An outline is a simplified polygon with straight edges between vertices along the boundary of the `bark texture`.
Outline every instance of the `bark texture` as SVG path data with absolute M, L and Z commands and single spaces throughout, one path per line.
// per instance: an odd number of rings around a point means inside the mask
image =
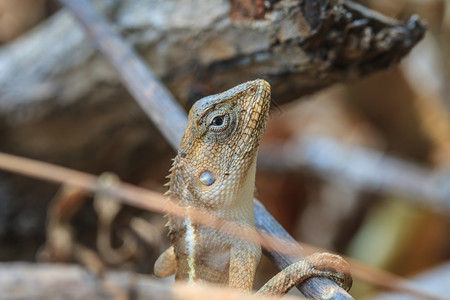
M 215 0 L 121 1 L 98 1 L 100 8 L 115 24 L 117 28 L 140 52 L 158 76 L 164 80 L 175 95 L 184 103 L 195 100 L 200 97 L 257 77 L 268 79 L 273 86 L 274 98 L 281 103 L 292 100 L 336 82 L 359 78 L 394 65 L 420 40 L 424 33 L 424 24 L 415 15 L 403 23 L 383 16 L 349 1 L 326 0 L 266 1 L 225 1 Z M 110 92 L 119 88 L 118 78 L 88 42 L 79 26 L 67 12 L 62 11 L 20 40 L 0 49 L 0 88 L 1 96 L 0 113 L 15 120 L 31 116 L 54 110 L 53 105 L 62 106 L 92 98 L 93 91 L 98 95 L 92 101 L 108 98 Z M 48 103 L 44 108 L 36 107 L 43 102 Z

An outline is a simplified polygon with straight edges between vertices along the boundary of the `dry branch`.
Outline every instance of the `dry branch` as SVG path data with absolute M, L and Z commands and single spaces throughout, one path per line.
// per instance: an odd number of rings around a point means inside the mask
M 174 285 L 169 281 L 156 280 L 152 276 L 123 272 L 108 272 L 101 278 L 91 274 L 82 267 L 73 265 L 12 263 L 2 263 L 0 267 L 0 298 L 5 299 L 103 299 L 107 296 L 111 299 L 129 299 L 123 296 L 134 295 L 134 299 L 248 299 L 273 299 L 266 297 L 257 297 L 253 295 L 243 294 L 238 291 L 201 284 L 193 286 L 178 283 Z M 422 299 L 444 299 L 437 295 L 437 291 L 442 294 L 448 293 L 448 287 L 444 282 L 450 265 L 446 264 L 417 277 L 415 281 L 423 290 L 428 286 L 429 294 L 420 293 L 417 287 L 414 294 Z M 300 299 L 296 297 L 285 296 L 285 299 Z M 430 283 L 432 283 L 434 290 L 429 289 Z
M 101 279 L 79 266 L 71 265 L 12 263 L 2 263 L 0 267 L 0 298 L 5 299 L 83 299 L 90 299 L 94 300 L 107 299 L 123 300 L 130 299 L 142 300 L 147 299 L 165 300 L 220 299 L 280 299 L 273 297 L 260 297 L 226 288 L 203 284 L 190 285 L 179 283 L 173 285 L 170 281 L 156 280 L 155 277 L 126 272 L 107 272 Z M 287 296 L 287 299 L 299 299 L 301 298 Z
M 95 1 L 103 13 L 112 17 L 116 28 L 127 36 L 129 42 L 135 45 L 152 68 L 182 103 L 188 103 L 203 95 L 211 94 L 251 79 L 262 77 L 272 84 L 274 98 L 281 104 L 334 83 L 359 78 L 394 65 L 420 40 L 425 31 L 423 23 L 414 16 L 404 22 L 390 19 L 349 1 L 326 0 L 284 1 L 265 1 L 258 16 L 247 15 L 225 0 L 199 0 L 125 1 L 111 0 L 107 1 Z M 113 91 L 121 90 L 118 79 L 88 45 L 81 31 L 66 12 L 62 11 L 21 40 L 0 49 L 0 115 L 17 121 L 46 114 L 68 104 L 88 99 L 98 103 L 113 96 Z
M 182 108 L 176 101 L 165 87 L 128 44 L 116 33 L 111 28 L 94 10 L 91 5 L 70 1 L 66 1 L 62 0 L 61 3 L 72 12 L 77 19 L 83 26 L 86 31 L 99 50 L 108 60 L 114 67 L 121 79 L 135 99 L 161 132 L 174 149 L 177 150 L 183 132 L 187 125 L 187 118 L 186 114 Z
M 381 288 L 412 296 L 419 299 L 436 300 L 444 300 L 444 298 L 428 290 L 424 287 L 419 287 L 414 284 L 412 280 L 404 278 L 395 274 L 381 269 L 377 269 L 348 257 L 344 258 L 349 262 L 354 278 L 370 283 Z M 312 253 L 317 252 L 322 252 L 324 250 L 304 243 L 301 243 L 303 247 Z

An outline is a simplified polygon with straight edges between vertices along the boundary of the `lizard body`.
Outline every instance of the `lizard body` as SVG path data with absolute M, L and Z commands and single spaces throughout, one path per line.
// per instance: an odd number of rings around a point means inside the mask
M 171 170 L 168 195 L 171 200 L 186 207 L 196 207 L 212 214 L 240 224 L 254 230 L 254 215 L 253 202 L 257 154 L 260 140 L 265 128 L 270 106 L 270 86 L 265 80 L 257 79 L 242 84 L 222 93 L 203 98 L 196 102 L 189 113 L 188 126 L 183 136 Z M 218 228 L 212 228 L 196 224 L 187 215 L 184 219 L 168 216 L 169 236 L 173 245 L 155 262 L 155 274 L 162 277 L 175 273 L 176 278 L 193 282 L 201 280 L 247 290 L 252 290 L 256 268 L 259 263 L 261 252 L 260 246 L 227 235 Z M 327 269 L 339 269 L 347 267 L 340 257 L 329 254 L 321 254 L 290 266 L 278 274 L 259 291 L 265 294 L 283 294 L 293 286 L 312 276 L 327 276 L 347 286 L 351 277 L 336 270 L 331 272 Z M 323 255 L 333 256 L 324 267 L 321 262 L 325 261 Z

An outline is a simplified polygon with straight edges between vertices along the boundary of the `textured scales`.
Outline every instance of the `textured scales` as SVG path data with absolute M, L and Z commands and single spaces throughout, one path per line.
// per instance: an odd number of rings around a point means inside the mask
M 195 207 L 217 216 L 233 221 L 254 230 L 254 216 L 253 201 L 257 154 L 260 140 L 265 128 L 270 106 L 270 86 L 265 80 L 257 79 L 242 84 L 222 93 L 203 98 L 196 102 L 189 113 L 188 126 L 183 136 L 169 176 L 169 189 L 167 193 L 171 200 L 186 207 Z M 187 215 L 184 219 L 168 216 L 169 236 L 173 246 L 162 254 L 155 264 L 155 274 L 164 277 L 175 273 L 177 279 L 217 283 L 245 290 L 252 290 L 255 273 L 261 254 L 260 246 L 234 238 L 222 232 L 220 228 L 212 228 L 196 224 Z M 259 292 L 273 294 L 283 294 L 290 289 L 283 286 L 286 276 L 295 280 L 294 285 L 312 276 L 321 276 L 331 277 L 329 271 L 320 271 L 324 267 L 317 258 L 304 260 L 287 268 L 286 272 L 281 272 L 265 285 Z M 346 284 L 349 276 L 333 273 L 337 282 Z M 344 263 L 342 259 L 337 257 L 338 264 Z

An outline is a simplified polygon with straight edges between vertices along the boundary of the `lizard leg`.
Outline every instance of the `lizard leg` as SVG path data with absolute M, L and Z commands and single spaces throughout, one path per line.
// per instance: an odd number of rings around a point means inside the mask
M 277 274 L 262 287 L 257 293 L 261 295 L 283 295 L 289 291 L 293 287 L 312 277 L 323 277 L 328 278 L 334 281 L 343 288 L 348 291 L 352 284 L 352 280 L 349 269 L 348 263 L 341 257 L 337 255 L 329 253 L 315 253 L 289 266 Z
M 174 253 L 174 250 L 173 245 L 166 250 L 162 253 L 156 261 L 154 267 L 154 274 L 159 277 L 163 278 L 175 274 L 176 270 L 176 257 Z
M 249 247 L 233 247 L 230 252 L 230 260 L 229 277 L 228 286 L 234 288 L 242 290 L 251 291 L 253 287 L 254 279 L 257 267 L 259 263 L 261 255 L 261 249 L 258 247 L 253 245 L 249 245 Z

